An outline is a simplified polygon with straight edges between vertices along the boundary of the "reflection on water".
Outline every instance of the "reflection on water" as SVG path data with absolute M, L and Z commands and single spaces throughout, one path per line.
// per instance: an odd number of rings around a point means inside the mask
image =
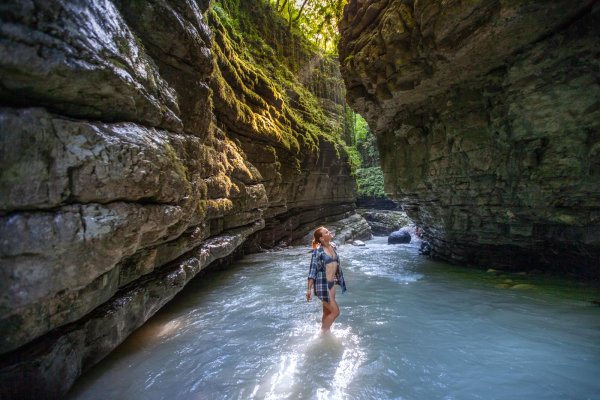
M 358 368 L 362 364 L 364 352 L 361 348 L 357 335 L 351 333 L 350 328 L 334 333 L 314 333 L 314 327 L 310 326 L 310 331 L 305 329 L 304 334 L 297 337 L 298 341 L 293 347 L 294 351 L 280 353 L 278 362 L 272 366 L 272 373 L 268 374 L 265 381 L 256 385 L 251 397 L 270 399 L 293 398 L 299 399 L 310 398 L 314 395 L 318 398 L 327 398 L 332 399 L 345 398 L 345 390 L 354 377 Z M 323 382 L 323 388 L 315 388 L 311 383 L 306 381 L 305 376 L 313 370 L 317 372 L 316 376 Z
M 248 256 L 226 271 L 216 272 L 190 284 L 186 290 L 76 384 L 69 396 L 73 399 L 457 399 L 600 399 L 600 308 L 590 303 L 600 296 L 593 287 L 547 279 L 489 273 L 432 262 L 418 255 L 417 244 L 388 246 L 383 238 L 374 240 L 365 247 L 342 246 L 339 251 L 349 291 L 337 296 L 342 314 L 329 334 L 319 334 L 321 307 L 319 301 L 305 302 L 306 275 L 310 258 L 305 247 Z

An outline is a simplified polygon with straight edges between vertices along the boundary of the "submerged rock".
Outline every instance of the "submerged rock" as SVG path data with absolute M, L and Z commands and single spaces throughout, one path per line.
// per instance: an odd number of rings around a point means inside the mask
M 511 287 L 511 285 L 507 283 L 498 283 L 500 284 L 496 284 L 495 287 L 499 289 L 507 289 Z
M 511 287 L 511 289 L 522 290 L 526 290 L 535 288 L 535 285 L 529 284 L 516 284 Z
M 427 241 L 422 241 L 419 250 L 419 254 L 423 255 L 427 255 L 427 256 L 431 254 L 431 247 Z

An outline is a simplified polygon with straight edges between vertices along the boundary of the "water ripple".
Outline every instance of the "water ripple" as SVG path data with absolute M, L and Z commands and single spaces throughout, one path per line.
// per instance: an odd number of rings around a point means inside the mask
M 600 399 L 600 310 L 590 305 L 588 288 L 553 282 L 530 282 L 519 276 L 500 276 L 430 261 L 418 255 L 417 244 L 388 246 L 382 238 L 362 247 L 342 246 L 339 250 L 349 291 L 337 297 L 342 313 L 330 334 L 319 334 L 321 307 L 319 301 L 305 302 L 306 276 L 310 255 L 305 247 L 247 256 L 233 267 L 193 281 L 183 293 L 78 382 L 70 394 L 71 399 L 474 399 L 542 398 L 547 399 Z M 521 283 L 523 290 L 504 289 Z

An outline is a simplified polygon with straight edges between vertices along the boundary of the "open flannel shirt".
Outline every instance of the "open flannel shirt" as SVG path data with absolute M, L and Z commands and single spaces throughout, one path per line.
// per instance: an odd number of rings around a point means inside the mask
M 320 246 L 313 250 L 308 276 L 308 279 L 314 279 L 313 290 L 315 295 L 320 299 L 328 303 L 329 299 L 328 289 L 325 268 L 324 257 L 325 253 L 323 248 Z M 346 292 L 346 286 L 341 267 L 341 265 L 338 260 L 338 274 L 335 280 L 336 284 L 340 285 L 342 289 L 342 293 Z

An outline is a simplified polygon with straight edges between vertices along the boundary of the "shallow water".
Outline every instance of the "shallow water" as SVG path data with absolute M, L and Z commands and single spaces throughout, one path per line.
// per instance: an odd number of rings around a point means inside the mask
M 434 262 L 418 255 L 417 244 L 388 246 L 383 238 L 376 238 L 364 247 L 342 246 L 339 251 L 349 291 L 336 295 L 342 313 L 329 334 L 319 335 L 321 312 L 320 301 L 305 302 L 306 275 L 310 258 L 305 247 L 247 256 L 225 271 L 215 272 L 192 283 L 164 309 L 126 340 L 122 345 L 78 381 L 68 397 L 74 399 L 600 399 L 600 308 L 590 302 L 600 298 L 597 288 L 543 278 L 535 279 L 518 275 L 500 275 Z

